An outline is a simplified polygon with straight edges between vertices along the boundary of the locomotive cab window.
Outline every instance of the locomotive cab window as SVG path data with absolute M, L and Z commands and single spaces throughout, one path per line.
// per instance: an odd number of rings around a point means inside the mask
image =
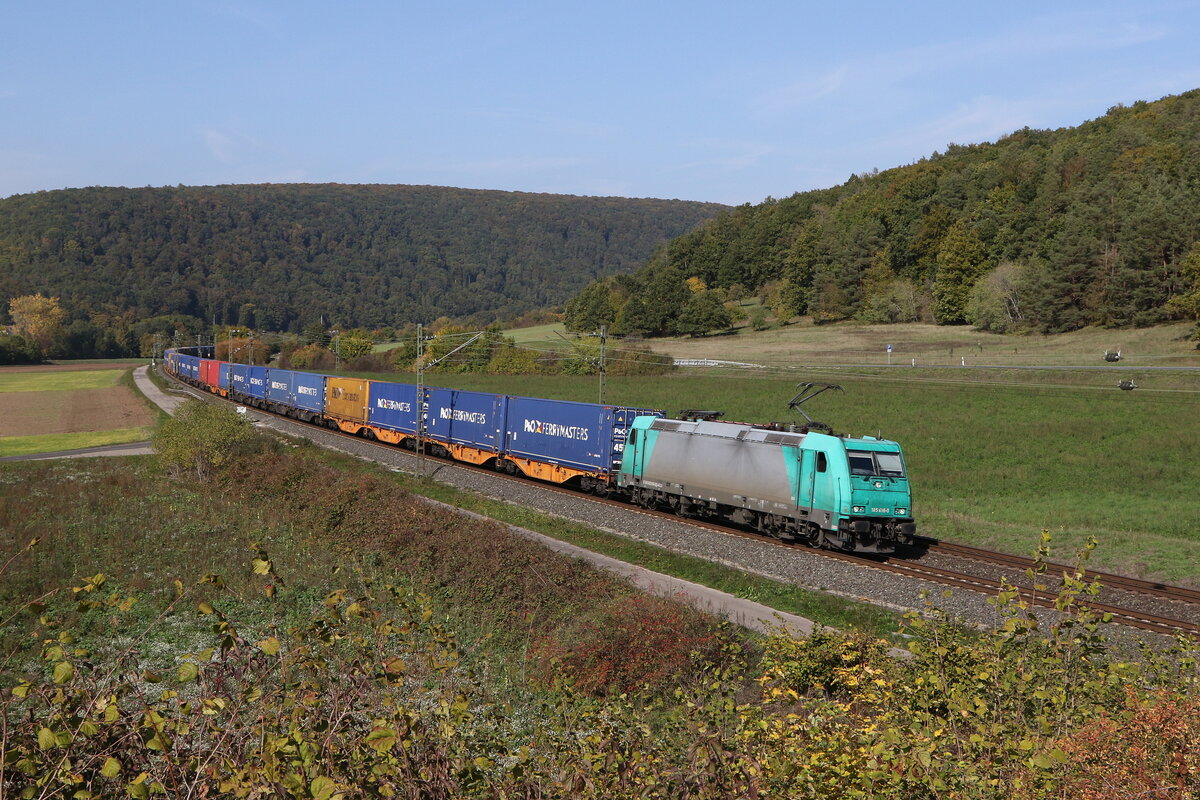
M 899 453 L 893 453 L 877 452 L 875 455 L 878 467 L 878 474 L 887 477 L 905 477 L 904 468 L 902 459 Z
M 816 468 L 817 472 L 823 473 L 827 471 L 827 455 L 823 452 L 818 452 L 817 457 Z
M 847 451 L 850 471 L 850 475 L 867 476 L 872 476 L 876 474 L 874 460 L 871 453 L 858 451 Z
M 904 471 L 902 459 L 898 453 L 855 451 L 848 450 L 847 454 L 851 475 L 864 476 L 904 477 Z

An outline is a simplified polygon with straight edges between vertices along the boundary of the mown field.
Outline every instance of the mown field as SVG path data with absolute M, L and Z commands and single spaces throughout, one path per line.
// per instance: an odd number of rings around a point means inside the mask
M 925 534 L 1029 555 L 1044 528 L 1054 533 L 1056 548 L 1065 558 L 1093 536 L 1101 543 L 1095 560 L 1102 568 L 1183 583 L 1200 583 L 1200 492 L 1195 491 L 1200 453 L 1200 371 L 1149 368 L 1200 363 L 1200 354 L 1185 337 L 1191 327 L 1180 325 L 1133 331 L 1083 331 L 1056 337 L 999 337 L 963 329 L 928 326 L 792 326 L 756 334 L 653 342 L 654 348 L 680 356 L 768 362 L 769 369 L 681 369 L 662 377 L 608 377 L 606 402 L 659 407 L 673 414 L 684 408 L 723 409 L 728 419 L 756 422 L 803 420 L 786 407 L 800 382 L 837 383 L 845 391 L 824 393 L 807 408 L 809 415 L 851 435 L 882 435 L 903 445 L 914 488 L 914 504 L 920 528 Z M 460 388 L 595 402 L 599 395 L 595 377 L 430 374 L 426 382 Z M 854 360 L 868 338 L 893 344 L 895 362 L 907 361 L 909 352 L 921 352 L 917 367 L 881 366 L 887 353 L 874 350 L 874 364 Z M 1121 369 L 1106 368 L 1102 352 L 1122 346 Z M 921 366 L 938 352 L 960 366 Z M 1002 365 L 986 369 L 961 368 L 961 359 Z M 1117 382 L 1129 378 L 1140 387 L 1130 392 L 1118 390 Z
M 132 387 L 129 367 L 106 362 L 76 363 L 58 366 L 6 368 L 0 371 L 0 457 L 50 452 L 137 441 L 147 438 L 157 417 Z
M 758 332 L 743 326 L 731 334 L 693 338 L 652 340 L 654 348 L 680 358 L 716 358 L 754 362 L 780 366 L 822 364 L 888 365 L 887 345 L 892 345 L 891 363 L 908 365 L 915 358 L 918 366 L 960 366 L 964 358 L 968 365 L 1037 366 L 1103 366 L 1105 351 L 1121 351 L 1122 365 L 1145 366 L 1200 366 L 1200 352 L 1189 338 L 1195 327 L 1191 322 L 1136 329 L 1089 328 L 1051 336 L 993 334 L 964 326 L 940 326 L 925 324 L 867 325 L 853 324 L 821 325 L 799 322 Z

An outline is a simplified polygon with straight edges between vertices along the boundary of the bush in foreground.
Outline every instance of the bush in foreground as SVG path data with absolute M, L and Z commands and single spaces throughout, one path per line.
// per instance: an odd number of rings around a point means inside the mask
M 153 438 L 153 444 L 167 470 L 177 477 L 189 476 L 203 482 L 217 470 L 230 464 L 240 458 L 267 448 L 267 440 L 257 435 L 252 426 L 244 417 L 222 406 L 189 400 L 177 410 L 174 416 L 163 422 Z

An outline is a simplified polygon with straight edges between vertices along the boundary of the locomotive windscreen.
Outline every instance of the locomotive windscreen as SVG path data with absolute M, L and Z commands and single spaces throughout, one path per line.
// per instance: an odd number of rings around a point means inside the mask
M 904 477 L 904 472 L 902 459 L 898 453 L 858 451 L 847 450 L 847 454 L 851 475 L 868 476 Z

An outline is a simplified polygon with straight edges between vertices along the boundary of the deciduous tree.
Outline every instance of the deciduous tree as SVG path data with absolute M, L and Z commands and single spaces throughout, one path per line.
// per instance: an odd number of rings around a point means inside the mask
M 65 320 L 66 314 L 60 306 L 58 297 L 47 297 L 39 293 L 15 297 L 9 301 L 9 311 L 17 331 L 36 344 L 39 349 L 44 352 Z
M 959 324 L 967 321 L 966 311 L 971 290 L 979 276 L 986 270 L 985 249 L 974 231 L 967 222 L 960 220 L 952 225 L 942 241 L 937 257 L 937 269 L 933 287 L 934 313 L 938 324 Z

